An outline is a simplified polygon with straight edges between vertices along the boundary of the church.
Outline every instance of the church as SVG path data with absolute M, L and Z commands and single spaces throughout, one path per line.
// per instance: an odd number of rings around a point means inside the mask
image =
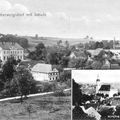
M 102 94 L 110 96 L 108 97 L 113 97 L 114 94 L 118 94 L 118 90 L 113 88 L 112 87 L 110 84 L 104 84 L 106 83 L 102 84 L 101 83 L 99 78 L 97 78 L 96 81 L 96 94 L 98 93 Z

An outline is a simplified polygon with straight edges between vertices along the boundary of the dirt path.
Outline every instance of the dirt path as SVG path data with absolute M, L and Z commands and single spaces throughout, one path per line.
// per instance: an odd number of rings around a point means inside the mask
M 40 93 L 34 94 L 30 94 L 26 97 L 28 97 L 41 96 L 46 95 L 53 94 L 55 92 L 44 92 L 46 93 Z M 10 100 L 18 99 L 22 96 L 15 96 L 17 97 L 12 97 L 8 98 L 0 99 L 0 102 Z M 64 92 L 71 90 L 71 88 L 67 89 L 65 89 Z

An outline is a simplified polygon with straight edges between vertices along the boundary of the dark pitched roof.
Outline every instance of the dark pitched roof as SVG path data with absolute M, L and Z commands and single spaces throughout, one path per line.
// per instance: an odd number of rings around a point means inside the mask
M 0 42 L 0 47 L 5 50 L 10 50 L 12 48 L 13 49 L 24 50 L 18 43 L 12 42 Z
M 99 91 L 110 91 L 110 87 L 112 86 L 108 85 L 101 85 L 101 89 L 100 87 Z

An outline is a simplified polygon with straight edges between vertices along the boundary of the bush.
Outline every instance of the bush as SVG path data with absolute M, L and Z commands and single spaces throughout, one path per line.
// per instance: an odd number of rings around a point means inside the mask
M 118 106 L 116 106 L 116 110 L 115 115 L 116 115 L 120 116 L 120 105 Z
M 55 91 L 56 87 L 57 89 L 56 85 L 57 87 L 56 83 L 42 82 L 41 82 L 38 87 L 37 87 L 39 92 L 48 92 Z
M 108 116 L 113 114 L 114 110 L 113 108 L 103 107 L 101 107 L 99 111 L 99 112 L 102 117 L 103 118 L 107 118 Z
M 54 92 L 54 96 L 57 96 L 55 97 L 60 96 L 66 96 L 66 95 L 63 90 L 57 90 Z
M 82 108 L 78 106 L 74 108 L 72 112 L 73 114 L 73 118 L 76 119 L 83 118 L 87 117 L 87 114 L 83 112 Z

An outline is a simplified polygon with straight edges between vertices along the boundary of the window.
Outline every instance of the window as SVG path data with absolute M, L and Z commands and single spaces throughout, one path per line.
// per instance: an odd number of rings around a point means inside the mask
M 4 59 L 5 61 L 5 57 L 4 55 Z

